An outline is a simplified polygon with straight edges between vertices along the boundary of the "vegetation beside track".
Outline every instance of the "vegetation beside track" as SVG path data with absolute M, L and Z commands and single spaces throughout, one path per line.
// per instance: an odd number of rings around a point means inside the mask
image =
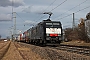
M 79 46 L 86 46 L 90 47 L 90 43 L 86 43 L 82 41 L 68 41 L 70 42 L 66 42 L 60 43 L 64 45 L 68 45 Z

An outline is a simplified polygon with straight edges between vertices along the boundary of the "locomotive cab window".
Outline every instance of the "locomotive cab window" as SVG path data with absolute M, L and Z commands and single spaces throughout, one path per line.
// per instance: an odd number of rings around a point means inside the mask
M 46 27 L 49 28 L 59 28 L 60 27 L 60 23 L 58 22 L 59 23 L 53 22 L 49 23 L 46 23 Z

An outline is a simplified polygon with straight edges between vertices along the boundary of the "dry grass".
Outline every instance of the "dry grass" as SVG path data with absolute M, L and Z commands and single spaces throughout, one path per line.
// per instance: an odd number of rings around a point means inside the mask
M 75 41 L 66 42 L 60 43 L 63 44 L 70 45 L 81 46 L 90 46 L 90 43 L 86 43 L 83 41 L 77 40 L 79 41 L 75 40 L 77 41 L 73 40 Z

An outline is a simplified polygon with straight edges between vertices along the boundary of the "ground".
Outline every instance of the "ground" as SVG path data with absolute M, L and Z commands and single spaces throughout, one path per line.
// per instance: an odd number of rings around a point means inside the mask
M 45 47 L 37 46 L 29 44 L 18 42 L 6 41 L 8 42 L 4 41 L 6 42 L 0 42 L 0 59 L 3 60 L 89 60 L 90 58 L 90 56 L 87 56 L 78 54 L 65 51 L 54 49 L 49 47 Z

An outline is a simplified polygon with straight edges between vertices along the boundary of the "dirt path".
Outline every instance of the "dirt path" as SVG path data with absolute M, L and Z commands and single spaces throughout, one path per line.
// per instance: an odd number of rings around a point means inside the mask
M 3 56 L 4 56 L 8 49 L 10 45 L 10 42 L 9 41 L 5 42 L 1 42 L 0 40 L 0 58 L 1 60 Z
M 4 60 L 24 60 L 20 55 L 15 46 L 12 41 L 10 45 L 10 46 L 7 52 L 3 58 L 1 59 Z
M 30 50 L 30 48 L 26 48 L 22 46 L 21 46 L 18 44 L 14 42 L 11 42 L 10 46 L 7 52 L 1 60 L 41 60 L 40 56 Z M 15 43 L 15 44 L 14 45 L 14 43 Z

